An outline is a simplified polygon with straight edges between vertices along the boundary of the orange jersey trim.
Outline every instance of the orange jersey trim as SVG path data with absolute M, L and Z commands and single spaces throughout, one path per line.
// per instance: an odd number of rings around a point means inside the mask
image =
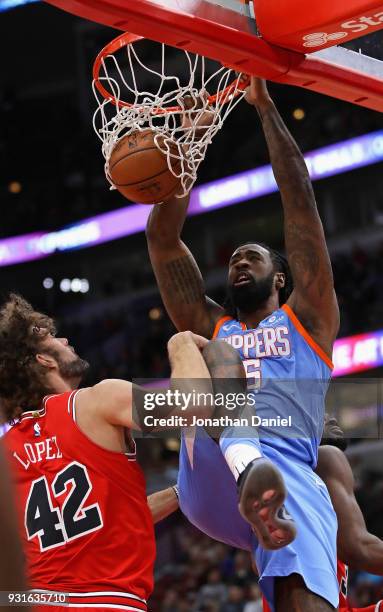
M 219 319 L 216 324 L 213 334 L 212 339 L 216 338 L 220 330 L 220 329 L 224 323 L 230 320 L 236 320 L 229 316 L 224 316 Z M 238 321 L 242 328 L 242 330 L 246 330 L 247 328 L 246 324 L 243 323 Z
M 323 350 L 315 341 L 306 330 L 290 307 L 285 303 L 281 308 L 288 316 L 298 332 L 299 332 L 309 345 L 326 364 L 332 370 L 334 367 L 333 363 Z
M 218 320 L 215 326 L 213 334 L 212 339 L 216 338 L 219 332 L 221 327 L 226 321 L 231 320 L 231 317 L 229 316 L 224 316 L 219 319 Z

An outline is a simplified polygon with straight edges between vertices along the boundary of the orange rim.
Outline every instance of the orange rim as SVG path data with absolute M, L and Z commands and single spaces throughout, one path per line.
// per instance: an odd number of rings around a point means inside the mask
M 113 103 L 120 108 L 126 107 L 131 108 L 135 105 L 121 100 L 117 100 L 113 94 L 104 87 L 100 80 L 100 70 L 104 60 L 109 55 L 111 55 L 122 48 L 144 39 L 144 37 L 126 32 L 118 36 L 109 43 L 100 51 L 95 60 L 93 67 L 93 78 L 97 89 L 102 96 Z M 208 99 L 209 104 L 220 102 L 224 97 L 228 102 L 230 94 L 233 94 L 235 97 L 247 87 L 250 77 L 247 76 L 239 81 L 236 79 L 220 92 L 209 96 Z M 181 106 L 163 107 L 153 109 L 153 114 L 179 113 L 185 111 Z

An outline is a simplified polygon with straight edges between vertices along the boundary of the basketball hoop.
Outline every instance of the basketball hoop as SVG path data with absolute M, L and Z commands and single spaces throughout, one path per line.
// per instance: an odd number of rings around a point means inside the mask
M 94 129 L 102 142 L 102 152 L 105 159 L 105 174 L 113 190 L 114 186 L 109 173 L 109 159 L 114 148 L 121 139 L 135 131 L 152 130 L 156 147 L 166 156 L 169 169 L 174 176 L 179 179 L 182 187 L 176 197 L 182 197 L 190 191 L 197 177 L 197 171 L 215 134 L 220 130 L 226 118 L 243 96 L 250 77 L 236 73 L 231 69 L 215 64 L 213 69 L 211 60 L 199 55 L 192 55 L 187 50 L 170 48 L 164 43 L 146 42 L 156 46 L 157 52 L 150 54 L 150 63 L 139 55 L 135 43 L 147 40 L 140 36 L 124 33 L 105 46 L 95 60 L 93 70 L 93 90 L 98 103 L 93 120 Z M 171 60 L 168 70 L 179 75 L 167 74 L 165 65 L 169 55 Z M 211 95 L 207 94 L 210 89 L 216 92 Z

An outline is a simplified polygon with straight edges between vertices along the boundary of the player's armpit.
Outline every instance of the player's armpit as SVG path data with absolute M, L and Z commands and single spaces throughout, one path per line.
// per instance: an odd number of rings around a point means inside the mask
M 179 509 L 179 502 L 174 487 L 170 487 L 164 490 L 159 491 L 148 496 L 147 500 L 149 508 L 152 514 L 154 524 L 164 519 L 174 512 Z
M 187 210 L 188 198 L 180 199 L 174 198 L 168 202 L 154 207 L 149 218 L 146 233 L 150 258 L 162 298 L 168 313 L 174 324 L 179 331 L 190 330 L 207 337 L 212 336 L 216 322 L 223 312 L 222 308 L 206 296 L 204 284 L 201 273 L 193 256 L 180 237 Z
M 338 558 L 352 568 L 375 574 L 383 575 L 383 541 L 368 532 L 365 521 L 354 494 L 354 479 L 351 468 L 346 457 L 343 452 L 332 446 L 320 447 L 318 463 L 316 470 L 320 477 L 325 481 L 338 519 L 338 534 L 337 538 Z

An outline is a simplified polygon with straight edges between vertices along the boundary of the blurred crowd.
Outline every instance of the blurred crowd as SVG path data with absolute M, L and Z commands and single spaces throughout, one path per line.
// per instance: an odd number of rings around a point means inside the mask
M 191 526 L 178 521 L 178 525 L 172 525 L 172 531 L 174 556 L 156 572 L 156 585 L 151 601 L 151 609 L 155 612 L 262 612 L 262 601 L 257 577 L 253 570 L 251 557 L 248 552 L 234 549 L 212 540 Z
M 380 328 L 383 321 L 383 244 L 378 248 L 370 252 L 358 246 L 354 246 L 351 252 L 334 256 L 332 260 L 336 291 L 341 313 L 341 319 L 340 336 L 364 332 Z
M 184 521 L 178 516 L 171 524 L 171 530 L 164 528 L 157 533 L 160 555 L 162 543 L 161 538 L 171 531 L 171 553 L 167 550 L 168 558 L 157 563 L 155 587 L 150 603 L 151 611 L 156 612 L 262 612 L 262 598 L 257 575 L 249 552 L 231 548 L 221 543 L 212 540 Z M 349 580 L 349 600 L 353 606 L 358 607 L 374 604 L 383 598 L 383 579 L 363 572 L 351 572 Z

